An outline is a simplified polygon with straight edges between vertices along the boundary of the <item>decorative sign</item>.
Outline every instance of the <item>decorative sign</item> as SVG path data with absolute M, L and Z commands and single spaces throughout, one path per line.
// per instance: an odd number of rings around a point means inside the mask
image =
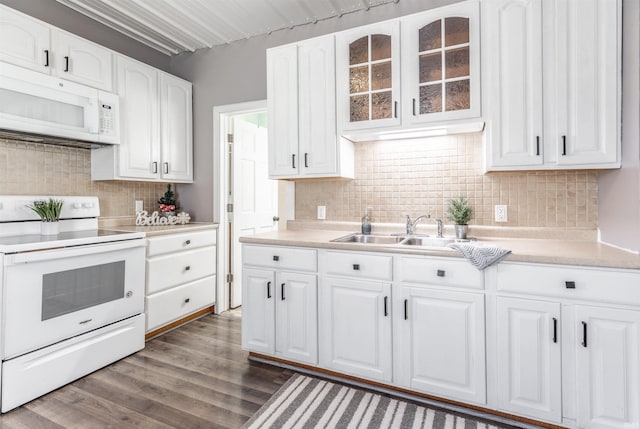
M 176 215 L 161 215 L 155 210 L 150 216 L 147 211 L 144 210 L 136 213 L 136 219 L 135 226 L 140 226 L 172 225 L 181 224 L 183 225 L 189 223 L 190 219 L 190 215 L 185 212 L 181 212 Z

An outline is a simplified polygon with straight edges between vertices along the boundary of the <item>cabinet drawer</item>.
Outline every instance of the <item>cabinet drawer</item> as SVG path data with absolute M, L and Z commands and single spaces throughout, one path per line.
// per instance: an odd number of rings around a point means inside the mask
M 216 273 L 216 247 L 204 247 L 204 248 L 187 251 L 154 257 L 147 260 L 147 294 L 151 294 L 165 289 L 212 275 Z
M 358 278 L 366 278 L 384 280 L 392 280 L 392 256 L 367 254 L 355 252 L 339 252 L 329 251 L 324 254 L 322 269 L 325 274 L 351 277 Z
M 199 231 L 167 235 L 148 238 L 147 256 L 152 256 L 202 247 L 216 245 L 216 230 L 206 230 L 204 231 Z
M 436 258 L 408 256 L 396 257 L 394 280 L 401 282 L 440 285 L 444 286 L 479 289 L 484 289 L 484 274 L 465 260 L 440 257 Z
M 243 263 L 247 265 L 261 266 L 270 268 L 287 269 L 301 271 L 317 271 L 317 250 L 274 246 L 265 246 L 243 245 Z
M 148 296 L 146 300 L 147 330 L 148 331 L 178 319 L 205 307 L 213 305 L 215 298 L 215 276 L 211 276 L 167 290 Z
M 502 263 L 497 265 L 497 291 L 564 298 L 581 299 L 605 303 L 612 303 L 634 305 L 640 305 L 640 270 L 621 270 L 597 268 L 568 266 L 556 266 L 529 264 Z

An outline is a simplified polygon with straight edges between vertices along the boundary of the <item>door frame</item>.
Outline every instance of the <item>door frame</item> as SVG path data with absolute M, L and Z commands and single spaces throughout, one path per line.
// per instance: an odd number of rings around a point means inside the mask
M 229 257 L 227 250 L 227 241 L 228 237 L 227 228 L 229 219 L 226 210 L 226 191 L 229 186 L 229 173 L 228 168 L 229 158 L 225 143 L 228 132 L 228 121 L 233 116 L 267 111 L 267 100 L 262 100 L 217 106 L 213 107 L 213 166 L 217 174 L 213 174 L 213 188 L 214 192 L 213 205 L 214 218 L 219 223 L 217 241 L 217 268 L 215 314 L 229 310 L 229 303 L 230 297 L 226 280 L 227 268 Z

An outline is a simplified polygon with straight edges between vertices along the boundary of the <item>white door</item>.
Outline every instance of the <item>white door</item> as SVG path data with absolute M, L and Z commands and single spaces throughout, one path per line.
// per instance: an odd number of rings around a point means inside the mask
M 275 292 L 276 302 L 276 354 L 282 358 L 294 360 L 310 364 L 317 365 L 317 282 L 315 274 L 305 274 L 285 272 L 278 272 Z
M 231 309 L 242 304 L 242 288 L 240 274 L 242 270 L 241 249 L 239 237 L 271 231 L 277 228 L 278 198 L 278 190 L 277 181 L 268 179 L 268 153 L 267 128 L 248 121 L 255 116 L 240 116 L 232 118 L 233 139 L 231 156 L 233 165 L 232 170 L 232 183 L 230 200 L 233 204 L 233 209 L 231 235 L 231 253 L 230 258 L 233 277 L 231 292 Z
M 500 410 L 561 423 L 561 386 L 560 303 L 554 302 L 497 297 L 497 336 L 498 358 L 498 401 Z
M 385 382 L 392 382 L 392 351 L 390 305 L 391 293 L 391 285 L 387 283 L 365 281 L 326 277 L 319 289 L 319 322 L 320 366 L 365 378 Z
M 395 304 L 396 331 L 399 335 L 398 348 L 395 350 L 404 367 L 403 380 L 399 380 L 404 386 L 427 393 L 462 401 L 482 404 L 486 403 L 484 315 L 484 295 L 475 293 L 444 291 L 418 287 L 403 286 Z
M 2 5 L 0 5 L 0 60 L 37 71 L 49 74 L 53 64 L 52 53 L 50 49 L 50 30 L 49 25 Z
M 108 49 L 66 32 L 55 30 L 52 33 L 53 48 L 55 56 L 54 74 L 59 77 L 107 91 L 113 91 L 113 61 L 111 51 Z
M 160 101 L 162 122 L 161 127 L 161 142 L 162 162 L 161 175 L 163 180 L 173 182 L 193 182 L 193 145 L 192 132 L 193 128 L 192 119 L 192 83 L 165 73 L 160 73 Z
M 245 268 L 242 273 L 245 300 L 243 308 L 242 325 L 242 349 L 272 355 L 275 351 L 275 271 Z
M 603 429 L 614 428 L 640 428 L 640 396 L 639 392 L 640 380 L 640 311 L 633 311 L 587 306 L 575 306 L 576 350 L 576 367 L 578 418 L 578 427 Z

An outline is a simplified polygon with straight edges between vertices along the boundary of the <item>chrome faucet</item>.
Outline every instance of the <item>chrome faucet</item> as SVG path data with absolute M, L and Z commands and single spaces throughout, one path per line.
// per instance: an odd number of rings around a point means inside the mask
M 430 215 L 422 215 L 418 217 L 412 221 L 409 215 L 406 215 L 406 235 L 413 235 L 416 227 L 422 220 L 430 219 Z M 442 239 L 443 235 L 443 223 L 441 219 L 437 218 L 436 217 L 435 221 L 437 225 L 437 237 Z

